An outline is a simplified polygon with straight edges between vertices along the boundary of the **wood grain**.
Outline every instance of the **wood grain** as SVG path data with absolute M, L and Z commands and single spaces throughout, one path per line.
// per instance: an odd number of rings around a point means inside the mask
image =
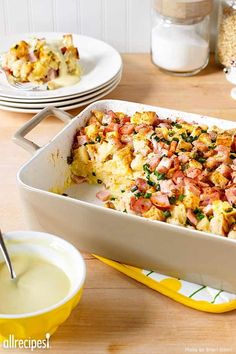
M 183 306 L 149 289 L 103 264 L 89 255 L 85 255 L 87 267 L 87 276 L 85 288 L 82 300 L 65 324 L 61 326 L 52 339 L 50 353 L 57 354 L 99 354 L 103 353 L 126 354 L 167 354 L 220 352 L 231 353 L 236 353 L 236 341 L 235 337 L 236 319 L 236 312 L 217 315 L 202 313 Z M 231 99 L 229 95 L 231 87 L 226 81 L 222 72 L 212 64 L 199 75 L 191 78 L 180 78 L 164 75 L 151 63 L 148 55 L 138 55 L 130 54 L 124 56 L 124 74 L 120 86 L 106 98 L 122 99 L 205 114 L 232 120 L 236 120 L 236 102 Z M 11 138 L 15 131 L 31 117 L 31 115 L 0 111 L 0 154 L 1 158 L 0 171 L 0 189 L 1 201 L 0 205 L 1 227 L 4 231 L 27 229 L 24 218 L 16 183 L 16 174 L 21 164 L 29 159 L 30 155 L 26 152 L 12 143 Z M 30 138 L 43 145 L 62 128 L 64 124 L 53 118 L 49 118 L 30 134 Z M 72 111 L 75 115 L 80 109 Z

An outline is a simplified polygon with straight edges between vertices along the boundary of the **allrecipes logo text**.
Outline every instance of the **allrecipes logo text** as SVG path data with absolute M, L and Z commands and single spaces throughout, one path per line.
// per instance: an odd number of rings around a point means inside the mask
M 45 339 L 39 340 L 28 338 L 30 339 L 15 339 L 14 335 L 10 335 L 6 340 L 5 338 L 1 344 L 1 345 L 3 349 L 18 349 L 16 348 L 23 349 L 29 349 L 32 351 L 34 351 L 34 349 L 49 349 L 50 347 L 50 342 L 49 344 L 50 337 L 50 333 L 46 333 Z

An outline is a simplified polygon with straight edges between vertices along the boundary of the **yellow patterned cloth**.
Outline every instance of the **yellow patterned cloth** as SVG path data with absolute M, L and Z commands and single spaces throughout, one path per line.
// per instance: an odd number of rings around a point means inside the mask
M 186 281 L 171 277 L 151 271 L 145 270 L 130 266 L 106 259 L 100 256 L 94 255 L 99 260 L 140 282 L 168 297 L 189 307 L 202 311 L 216 313 L 222 313 L 236 309 L 236 294 L 229 293 L 222 290 L 214 289 L 210 287 L 192 283 Z

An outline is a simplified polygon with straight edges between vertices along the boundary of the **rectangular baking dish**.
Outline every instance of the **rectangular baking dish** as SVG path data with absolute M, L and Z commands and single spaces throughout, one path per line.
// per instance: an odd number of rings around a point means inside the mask
M 173 119 L 177 117 L 211 126 L 216 125 L 224 129 L 236 128 L 236 123 L 209 117 L 162 108 L 129 102 L 113 100 L 101 100 L 90 105 L 74 118 L 69 114 L 54 108 L 45 108 L 24 125 L 14 136 L 14 141 L 28 150 L 34 153 L 30 160 L 20 169 L 17 175 L 17 180 L 22 200 L 30 228 L 36 230 L 44 230 L 50 233 L 56 234 L 69 241 L 82 250 L 124 263 L 184 279 L 201 284 L 229 291 L 236 292 L 236 241 L 228 238 L 165 223 L 159 221 L 155 221 L 105 208 L 99 204 L 95 197 L 95 187 L 84 184 L 74 186 L 67 191 L 70 197 L 66 197 L 49 191 L 53 188 L 62 188 L 69 173 L 67 158 L 70 154 L 71 144 L 76 130 L 85 125 L 91 110 L 112 110 L 132 114 L 138 111 L 155 111 L 161 119 L 168 117 Z M 25 135 L 43 119 L 52 114 L 63 120 L 68 124 L 47 144 L 40 148 L 34 143 L 26 139 Z

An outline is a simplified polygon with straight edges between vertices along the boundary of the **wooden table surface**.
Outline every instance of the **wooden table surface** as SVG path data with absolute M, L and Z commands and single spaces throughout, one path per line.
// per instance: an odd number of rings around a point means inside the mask
M 85 255 L 87 267 L 87 277 L 84 293 L 81 302 L 67 321 L 63 324 L 52 338 L 50 352 L 54 354 L 73 353 L 87 354 L 118 353 L 132 354 L 219 353 L 236 353 L 236 311 L 229 313 L 217 315 L 199 312 L 181 305 L 108 267 L 89 255 Z M 119 99 L 155 105 L 192 112 L 200 113 L 232 120 L 236 119 L 236 102 L 230 98 L 231 85 L 227 82 L 221 70 L 211 64 L 201 73 L 195 77 L 183 78 L 169 76 L 159 71 L 150 61 L 149 55 L 139 54 L 129 54 L 123 56 L 124 62 L 124 71 L 123 78 L 120 84 L 107 98 Z M 28 153 L 11 142 L 12 134 L 30 118 L 30 114 L 15 113 L 0 111 L 0 154 L 1 158 L 0 171 L 0 214 L 1 228 L 5 231 L 27 229 L 24 219 L 20 200 L 16 184 L 16 173 L 20 166 L 30 157 Z M 42 144 L 50 139 L 63 127 L 63 123 L 53 118 L 48 118 L 45 122 L 38 126 L 31 135 L 35 142 Z M 71 112 L 77 114 L 80 108 Z

